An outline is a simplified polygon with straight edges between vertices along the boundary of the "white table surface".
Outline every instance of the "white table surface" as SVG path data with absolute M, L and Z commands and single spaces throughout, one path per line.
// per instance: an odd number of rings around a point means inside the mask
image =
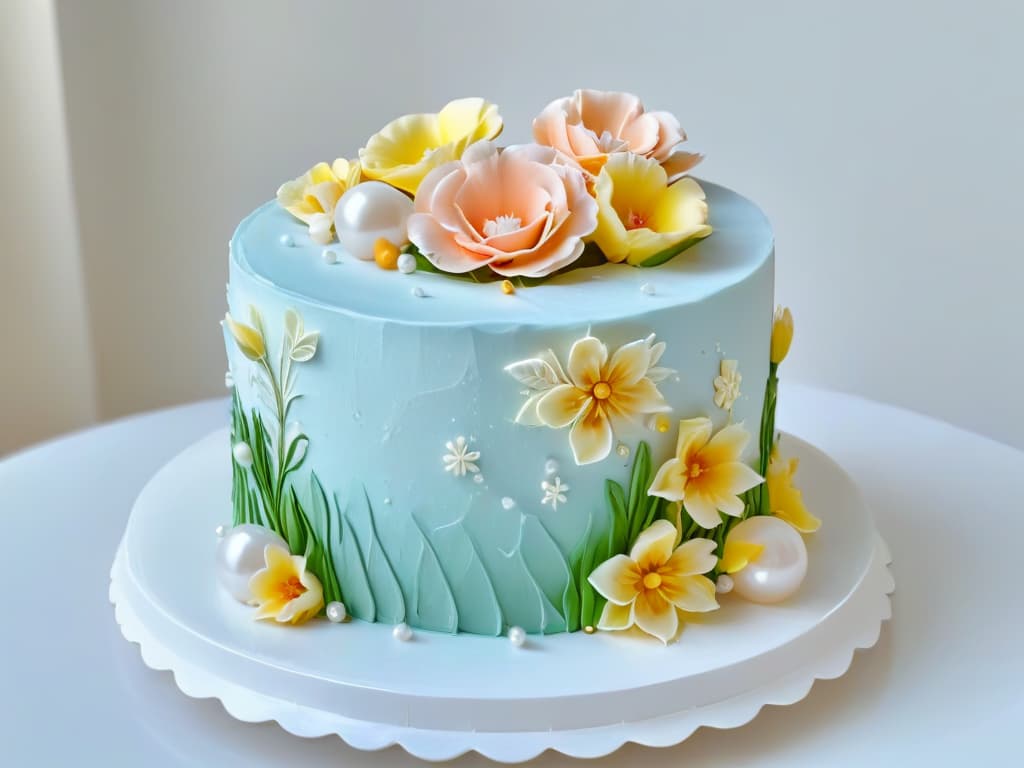
M 806 699 L 790 707 L 769 707 L 744 728 L 722 731 L 703 729 L 679 746 L 660 751 L 631 745 L 589 766 L 835 766 L 1016 764 L 1024 715 L 1024 452 L 893 407 L 783 382 L 778 424 L 830 453 L 857 480 L 894 555 L 894 616 L 874 649 L 858 653 L 848 674 L 835 681 L 818 681 Z M 68 436 L 0 461 L 0 516 L 5 528 L 0 587 L 0 764 L 15 766 L 58 765 L 383 766 L 420 764 L 396 747 L 376 753 L 358 753 L 334 737 L 309 740 L 292 737 L 273 724 L 243 724 L 232 719 L 215 700 L 192 701 L 177 690 L 170 675 L 146 669 L 135 646 L 121 638 L 107 596 L 109 567 L 136 494 L 160 465 L 204 434 L 228 422 L 226 398 L 144 415 Z M 530 765 L 563 765 L 577 762 L 549 752 Z M 454 762 L 466 766 L 490 764 L 475 753 Z

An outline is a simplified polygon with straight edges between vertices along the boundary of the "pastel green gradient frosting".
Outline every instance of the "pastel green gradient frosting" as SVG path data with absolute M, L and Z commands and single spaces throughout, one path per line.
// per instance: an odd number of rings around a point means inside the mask
M 497 284 L 480 284 L 424 272 L 406 275 L 353 259 L 334 243 L 342 263 L 327 265 L 302 224 L 270 202 L 243 220 L 231 242 L 229 305 L 233 317 L 245 318 L 252 304 L 264 315 L 268 349 L 277 352 L 283 337 L 282 317 L 290 307 L 301 313 L 307 329 L 321 333 L 316 357 L 302 366 L 292 415 L 309 437 L 307 457 L 292 482 L 302 498 L 314 472 L 329 498 L 335 567 L 347 605 L 357 617 L 439 630 L 497 634 L 516 624 L 533 633 L 573 629 L 567 597 L 574 578 L 568 561 L 595 519 L 604 519 L 606 478 L 625 484 L 638 442 L 647 441 L 655 467 L 673 454 L 676 427 L 662 434 L 641 424 L 615 438 L 630 451 L 584 467 L 574 464 L 567 431 L 518 425 L 513 420 L 523 401 L 522 386 L 503 369 L 550 348 L 564 362 L 574 341 L 591 333 L 612 349 L 653 334 L 668 346 L 660 363 L 679 372 L 657 385 L 672 408 L 672 420 L 707 415 L 719 429 L 730 417 L 713 404 L 713 382 L 723 358 L 737 359 L 744 383 L 731 415 L 754 435 L 748 459 L 754 465 L 769 351 L 773 297 L 773 237 L 766 218 L 751 202 L 722 187 L 705 183 L 714 234 L 661 267 L 646 269 L 610 264 L 571 271 L 506 297 Z M 444 472 L 445 443 L 463 434 L 480 454 L 481 482 Z M 259 406 L 247 359 L 229 342 L 228 355 L 239 402 L 246 413 Z M 552 458 L 570 492 L 556 510 L 541 504 L 545 465 Z M 295 246 L 282 245 L 281 235 L 290 235 Z

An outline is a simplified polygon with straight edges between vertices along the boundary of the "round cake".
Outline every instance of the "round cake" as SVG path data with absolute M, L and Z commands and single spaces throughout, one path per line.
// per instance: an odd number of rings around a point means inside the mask
M 356 164 L 316 167 L 242 221 L 231 241 L 226 340 L 234 399 L 232 431 L 234 525 L 241 541 L 222 545 L 221 568 L 254 584 L 235 596 L 260 605 L 259 617 L 290 623 L 320 614 L 395 624 L 400 634 L 419 629 L 498 635 L 637 627 L 668 642 L 678 633 L 681 611 L 710 610 L 744 570 L 772 547 L 773 524 L 807 532 L 806 513 L 790 481 L 795 468 L 773 460 L 775 375 L 787 343 L 788 310 L 773 323 L 773 240 L 770 225 L 756 205 L 727 189 L 686 176 L 673 181 L 667 160 L 614 145 L 596 168 L 589 155 L 572 157 L 550 137 L 544 112 L 534 126 L 540 147 L 497 149 L 484 136 L 472 135 L 447 163 L 435 162 L 417 182 L 382 167 L 372 139 Z M 677 203 L 702 219 L 673 241 L 657 230 Z M 630 173 L 660 173 L 657 199 L 629 187 Z M 767 522 L 745 539 L 731 534 L 755 516 Z M 277 546 L 291 561 L 270 562 Z M 771 471 L 780 490 L 770 502 Z M 483 101 L 476 123 L 488 123 Z

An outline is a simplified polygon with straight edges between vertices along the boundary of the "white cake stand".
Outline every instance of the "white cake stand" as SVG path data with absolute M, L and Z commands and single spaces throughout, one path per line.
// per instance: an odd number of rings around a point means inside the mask
M 746 724 L 765 704 L 790 704 L 803 699 L 816 679 L 839 677 L 849 668 L 855 649 L 873 647 L 890 612 L 889 595 L 894 588 L 888 551 L 850 478 L 823 453 L 794 437 L 785 436 L 786 453 L 801 458 L 799 478 L 809 505 L 825 522 L 820 532 L 807 538 L 811 567 L 799 594 L 780 606 L 757 606 L 727 594 L 720 610 L 689 623 L 677 643 L 668 647 L 642 635 L 608 633 L 534 636 L 520 649 L 505 639 L 417 632 L 410 643 L 394 640 L 390 626 L 353 622 L 338 625 L 318 620 L 296 628 L 252 621 L 252 610 L 237 603 L 217 588 L 213 570 L 216 525 L 229 518 L 230 474 L 226 429 L 207 436 L 170 462 L 149 482 L 136 503 L 112 569 L 110 594 L 124 637 L 139 644 L 147 666 L 173 672 L 178 687 L 190 697 L 219 699 L 231 715 L 246 722 L 276 721 L 292 734 L 308 737 L 336 734 L 358 749 L 378 749 L 397 744 L 422 759 L 446 760 L 472 749 L 500 762 L 523 762 L 550 748 L 577 757 L 605 756 L 629 741 L 663 747 L 681 742 L 701 726 L 725 728 Z

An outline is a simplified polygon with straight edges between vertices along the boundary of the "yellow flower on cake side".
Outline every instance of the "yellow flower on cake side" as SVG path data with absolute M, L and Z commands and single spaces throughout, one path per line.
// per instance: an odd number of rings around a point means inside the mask
M 802 533 L 811 533 L 817 531 L 822 522 L 809 512 L 804 503 L 801 492 L 793 483 L 793 478 L 798 468 L 799 462 L 797 458 L 782 459 L 774 450 L 770 458 L 766 479 L 770 512 L 775 516 L 785 521 Z
M 415 194 L 421 181 L 432 169 L 460 158 L 467 147 L 476 141 L 493 139 L 502 131 L 503 124 L 495 105 L 478 98 L 465 98 L 449 102 L 439 113 L 406 115 L 391 122 L 368 140 L 366 147 L 359 152 L 364 175 L 369 178 L 382 181 L 411 194 Z
M 254 361 L 262 359 L 267 351 L 264 338 L 257 315 L 253 312 L 254 316 L 253 325 L 248 325 L 235 321 L 230 314 L 226 312 L 224 321 L 237 346 L 246 358 Z
M 744 502 L 738 495 L 763 482 L 763 478 L 740 460 L 750 436 L 741 423 L 728 426 L 712 436 L 712 423 L 708 418 L 701 417 L 680 421 L 676 452 L 676 456 L 663 464 L 656 474 L 648 493 L 675 502 L 681 502 L 686 511 L 696 523 L 706 529 L 714 528 L 721 523 L 719 512 L 736 517 L 741 516 L 744 510 Z
M 717 559 L 713 553 L 717 544 L 704 538 L 691 539 L 676 548 L 676 528 L 667 520 L 659 520 L 639 534 L 629 555 L 619 554 L 601 564 L 589 576 L 590 585 L 608 600 L 597 625 L 601 630 L 623 630 L 635 625 L 643 631 L 667 643 L 675 637 L 679 629 L 679 610 L 691 612 L 707 612 L 718 608 L 713 581 L 702 575 L 715 567 Z
M 641 265 L 657 255 L 666 260 L 690 244 L 711 234 L 704 191 L 694 179 L 685 177 L 669 185 L 666 172 L 657 161 L 629 153 L 617 153 L 610 156 L 597 177 L 594 190 L 598 205 L 598 225 L 591 237 L 609 261 Z
M 323 605 L 323 595 L 321 583 L 314 574 L 306 570 L 306 557 L 292 555 L 280 545 L 269 544 L 265 548 L 264 554 L 266 567 L 258 571 L 251 577 L 249 585 L 253 598 L 252 602 L 259 606 L 255 619 L 273 619 L 280 623 L 300 624 L 318 614 Z
M 277 202 L 288 212 L 308 225 L 313 241 L 324 245 L 332 239 L 331 231 L 335 206 L 343 193 L 360 182 L 361 175 L 360 162 L 337 159 L 331 166 L 322 161 L 301 176 L 280 186 L 277 192 Z
M 668 371 L 654 367 L 664 350 L 664 344 L 654 344 L 654 335 L 619 347 L 610 357 L 607 346 L 595 337 L 587 336 L 575 342 L 571 348 L 564 376 L 551 370 L 552 385 L 536 400 L 536 416 L 539 424 L 553 428 L 570 427 L 569 440 L 576 463 L 580 465 L 596 462 L 605 458 L 611 451 L 615 432 L 644 416 L 671 410 L 653 380 L 666 375 Z M 516 377 L 519 366 L 537 361 L 524 361 L 505 368 Z
M 785 359 L 790 348 L 793 336 L 794 328 L 792 315 L 788 307 L 777 306 L 773 319 L 770 350 L 770 362 L 777 365 Z

